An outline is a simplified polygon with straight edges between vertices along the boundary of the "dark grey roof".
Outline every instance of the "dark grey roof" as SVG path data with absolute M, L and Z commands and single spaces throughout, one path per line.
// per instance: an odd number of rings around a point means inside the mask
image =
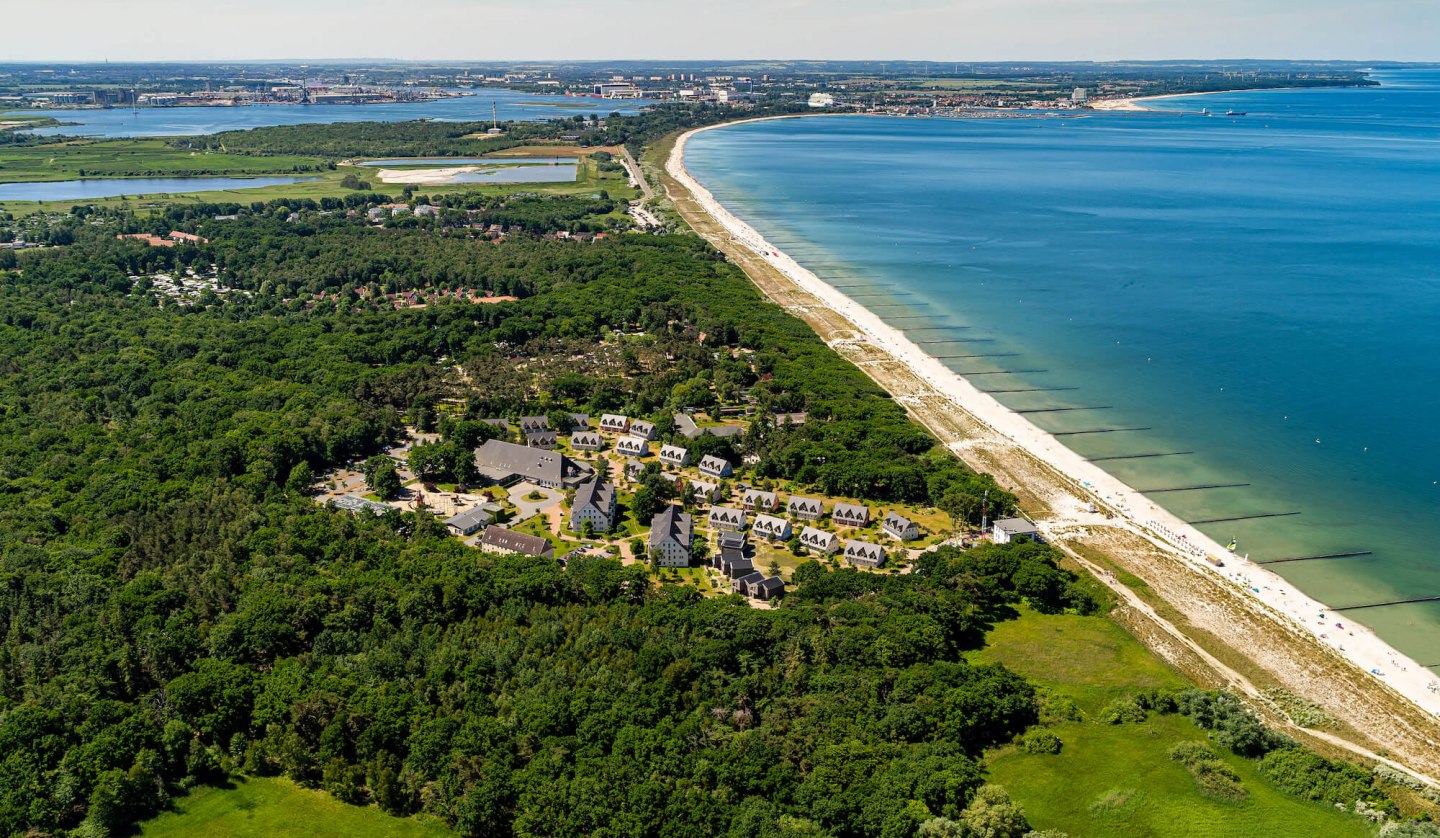
M 1003 530 L 1012 535 L 1023 535 L 1038 534 L 1038 530 L 1036 526 L 1028 520 L 1021 518 L 1008 518 L 994 521 L 994 528 Z
M 588 506 L 592 506 L 600 512 L 608 516 L 610 514 L 615 494 L 614 486 L 606 481 L 596 478 L 581 484 L 577 489 L 574 498 L 572 509 L 578 509 Z
M 734 559 L 729 562 L 728 568 L 723 568 L 730 579 L 736 579 L 744 577 L 757 572 L 751 560 L 740 557 Z
M 758 584 L 761 589 L 770 592 L 784 591 L 784 581 L 778 577 L 768 577 L 761 580 Z
M 572 424 L 572 428 L 579 430 L 589 429 L 589 415 L 580 413 L 572 413 L 568 415 Z
M 475 452 L 476 463 L 479 468 L 519 475 L 527 479 L 548 482 L 561 486 L 568 479 L 573 479 L 579 476 L 581 469 L 567 457 L 560 453 L 497 440 L 488 440 Z
M 681 413 L 673 415 L 673 419 L 676 429 L 680 434 L 689 439 L 695 439 L 701 435 L 701 431 L 691 416 Z
M 844 554 L 846 558 L 857 557 L 873 561 L 884 561 L 884 552 L 882 548 L 874 544 L 856 540 L 850 540 L 845 543 Z
M 760 571 L 752 571 L 744 576 L 738 578 L 739 582 L 747 587 L 751 584 L 760 583 L 765 577 Z
M 889 511 L 886 515 L 883 521 L 884 526 L 896 529 L 904 529 L 911 525 L 913 522 L 893 511 Z
M 476 506 L 445 520 L 444 524 L 466 531 L 472 531 L 481 526 L 486 526 L 494 520 L 494 516 L 483 506 Z
M 549 419 L 545 416 L 528 416 L 526 417 L 521 417 L 519 421 L 522 431 L 542 430 L 549 430 Z
M 726 531 L 722 531 L 718 533 L 717 543 L 722 548 L 732 548 L 743 549 L 746 539 L 743 532 Z
M 548 552 L 554 552 L 550 541 L 541 537 L 517 532 L 496 525 L 486 529 L 481 538 L 481 544 L 501 550 L 535 556 L 544 555 Z
M 668 505 L 652 518 L 651 527 L 650 546 L 657 546 L 667 535 L 686 548 L 690 546 L 693 536 L 693 523 L 690 515 L 684 512 L 682 508 L 674 505 Z
M 554 445 L 558 440 L 558 436 L 554 431 L 532 431 L 525 435 L 527 446 L 548 445 Z
M 819 499 L 796 496 L 791 495 L 787 506 L 790 511 L 799 511 L 809 513 L 816 513 L 823 512 L 823 502 Z

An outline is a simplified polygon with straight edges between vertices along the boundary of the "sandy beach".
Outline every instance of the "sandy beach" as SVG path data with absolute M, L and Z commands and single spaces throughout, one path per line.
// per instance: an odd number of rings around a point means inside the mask
M 1279 576 L 1228 552 L 1220 544 L 1061 444 L 1058 440 L 964 380 L 893 327 L 771 245 L 760 234 L 721 205 L 684 167 L 685 141 L 701 131 L 724 126 L 709 126 L 681 135 L 666 162 L 666 173 L 691 193 L 691 197 L 731 238 L 844 320 L 853 331 L 847 339 L 829 341 L 835 346 L 847 340 L 879 351 L 874 364 L 899 364 L 973 422 L 983 442 L 1015 446 L 1068 482 L 1058 494 L 1095 502 L 1101 512 L 1089 513 L 1087 504 L 1064 499 L 1034 511 L 1037 525 L 1056 542 L 1099 528 L 1118 529 L 1163 551 L 1197 577 L 1214 580 L 1245 599 L 1253 610 L 1270 618 L 1274 633 L 1292 634 L 1313 645 L 1315 654 L 1330 653 L 1354 667 L 1347 677 L 1350 698 L 1393 691 L 1432 721 L 1440 716 L 1440 677 L 1399 653 L 1368 629 L 1307 596 Z M 1321 677 L 1309 662 L 1276 661 L 1276 668 L 1295 671 L 1298 684 Z M 1407 733 L 1369 731 L 1373 737 L 1424 736 L 1424 746 L 1436 747 L 1437 730 L 1409 728 Z M 1317 683 L 1304 693 L 1323 697 L 1329 685 Z M 1436 771 L 1429 754 L 1413 772 Z M 1245 637 L 1231 636 L 1226 642 L 1245 653 Z M 961 451 L 969 442 L 950 443 L 950 447 L 968 461 Z M 906 393 L 893 394 L 904 404 Z
M 1303 90 L 1311 88 L 1248 88 L 1180 94 L 1171 94 L 1095 100 L 1090 101 L 1090 106 L 1093 110 L 1138 112 L 1153 111 L 1158 109 L 1143 106 L 1143 102 L 1186 96 L 1204 96 L 1237 93 L 1246 93 L 1263 91 L 1286 90 Z
M 456 175 L 478 172 L 483 168 L 479 166 L 469 166 L 443 167 L 431 167 L 412 169 L 382 169 L 377 172 L 377 178 L 384 183 L 402 183 L 422 185 L 448 184 Z

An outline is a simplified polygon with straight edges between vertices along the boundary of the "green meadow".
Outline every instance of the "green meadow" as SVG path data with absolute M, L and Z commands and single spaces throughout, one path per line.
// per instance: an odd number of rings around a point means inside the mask
M 274 778 L 241 778 L 230 788 L 203 787 L 178 800 L 173 809 L 142 824 L 140 834 L 144 838 L 271 838 L 276 835 L 291 838 L 450 838 L 454 835 L 442 821 L 428 816 L 401 818 L 388 815 L 377 808 L 348 805 L 323 792 L 302 788 L 287 780 Z
M 1252 836 L 1311 838 L 1343 838 L 1375 835 L 1375 827 L 1359 817 L 1282 793 L 1257 772 L 1254 762 L 1214 747 L 1219 758 L 1237 774 L 1249 798 L 1236 804 L 1203 797 L 1189 771 L 1167 755 L 1180 742 L 1208 742 L 1207 734 L 1183 716 L 1152 716 L 1143 724 L 1110 725 L 1097 720 L 1100 711 L 1114 699 L 1148 688 L 1184 688 L 1189 685 L 1112 620 L 1102 616 L 1042 615 L 1025 609 L 1020 618 L 996 625 L 976 661 L 999 661 L 1076 703 L 1083 715 L 1082 720 L 1057 724 L 1050 729 L 1065 743 L 1059 755 L 1029 754 L 1012 745 L 991 754 L 990 781 L 1005 787 L 1025 811 L 1034 829 L 1060 829 L 1073 838 L 1187 836 L 1198 838 L 1248 838 Z

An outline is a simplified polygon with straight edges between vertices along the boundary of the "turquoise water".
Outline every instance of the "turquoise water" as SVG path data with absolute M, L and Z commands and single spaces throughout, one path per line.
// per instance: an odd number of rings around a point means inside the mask
M 0 183 L 0 201 L 22 200 L 27 201 L 76 200 L 126 195 L 133 196 L 167 193 L 193 193 L 226 190 L 249 189 L 303 182 L 314 178 L 275 177 L 235 178 L 211 177 L 193 177 L 189 178 L 151 178 L 83 179 L 65 181 L 14 183 Z
M 233 107 L 162 107 L 131 109 L 54 109 L 43 112 L 70 125 L 37 130 L 33 133 L 112 137 L 163 136 L 195 136 L 225 131 L 284 125 L 370 121 L 401 121 L 425 118 L 441 121 L 491 121 L 493 104 L 501 121 L 566 119 L 596 114 L 603 118 L 613 112 L 632 113 L 653 102 L 646 100 L 611 100 L 524 93 L 510 90 L 486 89 L 469 96 L 423 102 L 363 105 L 257 105 Z
M 1059 437 L 1082 455 L 1094 458 L 1156 453 L 1173 456 L 1102 461 L 1105 468 L 1141 490 L 1224 483 L 1242 487 L 1152 494 L 1150 498 L 1188 520 L 1293 512 L 1301 514 L 1199 526 L 1257 559 L 1369 550 L 1373 556 L 1271 565 L 1306 592 L 1336 607 L 1440 593 L 1440 222 L 1440 72 L 1377 75 L 1382 88 L 1226 94 L 1161 100 L 1166 112 L 1000 120 L 919 120 L 839 117 L 755 123 L 702 133 L 687 146 L 687 165 L 720 201 L 792 256 L 940 355 L 987 355 L 945 361 L 985 390 L 1072 388 L 995 394 L 1012 409 L 1104 408 L 1028 415 L 1053 433 L 1127 427 L 1151 430 Z M 1440 664 L 1440 602 L 1352 612 L 1422 664 Z M 1201 109 L 1247 111 L 1244 117 L 1195 116 Z

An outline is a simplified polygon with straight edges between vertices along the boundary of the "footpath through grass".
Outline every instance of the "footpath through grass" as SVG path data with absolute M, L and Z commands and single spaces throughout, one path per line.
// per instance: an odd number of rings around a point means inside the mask
M 323 792 L 302 788 L 287 780 L 275 778 L 241 778 L 230 788 L 200 788 L 176 802 L 176 808 L 142 824 L 140 834 L 146 838 L 270 838 L 275 835 L 290 838 L 453 838 L 453 832 L 440 820 L 427 816 L 400 818 L 389 815 L 374 807 L 362 807 L 346 804 Z
M 1231 804 L 1202 796 L 1187 768 L 1167 755 L 1180 741 L 1209 742 L 1208 735 L 1183 716 L 1154 716 L 1142 724 L 1109 725 L 1097 717 L 1111 701 L 1147 688 L 1185 688 L 1187 683 L 1114 622 L 1105 617 L 1048 616 L 1025 610 L 1019 619 L 997 625 L 976 660 L 998 661 L 1075 702 L 1084 718 L 1050 727 L 1065 745 L 1058 755 L 1031 754 L 1013 746 L 995 752 L 990 759 L 991 781 L 1005 787 L 1023 808 L 1035 829 L 1059 829 L 1074 838 L 1096 836 L 1239 838 L 1281 836 L 1343 838 L 1375 835 L 1375 828 L 1361 818 L 1282 793 L 1257 772 L 1254 762 L 1214 747 L 1221 760 L 1237 773 L 1249 799 Z

